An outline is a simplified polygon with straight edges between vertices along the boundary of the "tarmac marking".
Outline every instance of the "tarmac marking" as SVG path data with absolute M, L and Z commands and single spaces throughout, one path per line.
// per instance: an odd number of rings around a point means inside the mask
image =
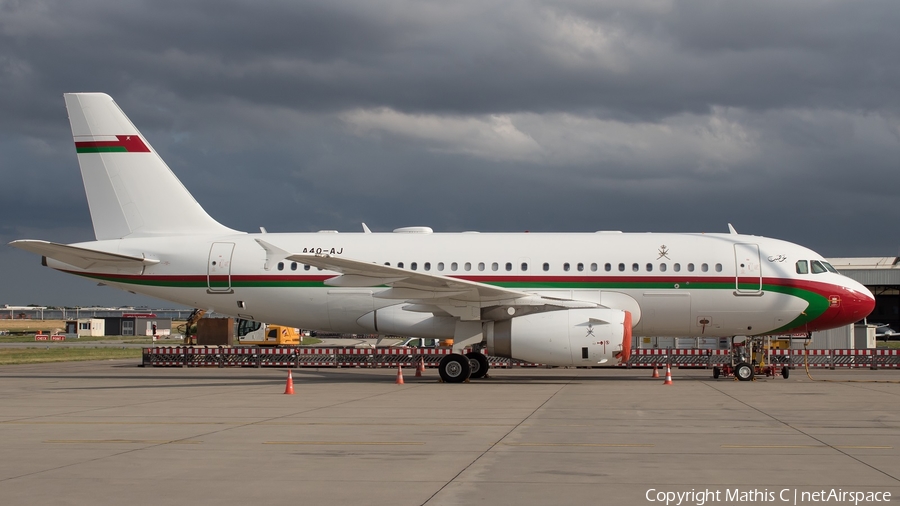
M 425 445 L 425 442 L 383 442 L 361 441 L 266 441 L 261 444 L 276 445 L 354 445 L 370 445 L 381 446 L 404 445 Z
M 14 421 L 0 421 L 0 425 L 6 424 L 11 425 L 176 425 L 180 426 L 187 425 L 221 425 L 242 426 L 247 425 L 247 421 L 221 422 L 208 421 L 198 422 L 178 422 L 168 421 L 164 422 L 148 421 L 37 421 L 18 420 Z M 396 426 L 396 420 L 386 420 L 382 422 L 269 422 L 263 421 L 254 425 L 274 426 Z M 507 427 L 514 424 L 510 423 L 464 423 L 415 423 L 403 424 L 408 426 L 487 427 Z
M 893 449 L 893 446 L 873 446 L 851 445 L 721 445 L 721 448 L 736 449 L 773 449 L 796 448 L 828 448 L 851 449 Z
M 110 439 L 106 440 L 45 440 L 44 443 L 65 444 L 83 444 L 106 443 L 142 444 L 200 444 L 202 441 L 186 440 L 142 440 L 120 439 Z
M 593 443 L 516 443 L 500 442 L 499 445 L 507 446 L 530 447 L 655 447 L 655 444 L 615 444 Z
M 150 421 L 132 422 L 96 421 L 11 421 L 7 422 L 0 422 L 0 424 L 29 425 L 242 425 L 247 422 L 154 422 Z

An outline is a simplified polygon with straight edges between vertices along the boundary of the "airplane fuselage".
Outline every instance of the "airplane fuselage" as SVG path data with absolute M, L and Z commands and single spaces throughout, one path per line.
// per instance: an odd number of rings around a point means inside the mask
M 261 239 L 287 252 L 330 255 L 478 282 L 556 298 L 588 301 L 633 312 L 635 336 L 729 336 L 811 331 L 853 323 L 866 315 L 860 313 L 872 300 L 867 289 L 843 276 L 829 271 L 813 273 L 812 262 L 825 263 L 822 257 L 809 249 L 780 240 L 736 234 L 568 233 L 345 233 L 324 232 L 303 234 L 243 234 L 209 237 L 169 237 L 128 239 L 83 243 L 93 249 L 160 260 L 156 265 L 110 272 L 74 271 L 66 264 L 49 265 L 124 289 L 230 315 L 310 329 L 346 333 L 369 333 L 377 331 L 362 318 L 373 311 L 402 303 L 398 300 L 378 298 L 387 287 L 329 287 L 325 281 L 340 275 L 269 254 L 255 239 Z M 806 274 L 798 273 L 797 261 L 807 262 Z M 453 337 L 440 330 L 435 337 Z

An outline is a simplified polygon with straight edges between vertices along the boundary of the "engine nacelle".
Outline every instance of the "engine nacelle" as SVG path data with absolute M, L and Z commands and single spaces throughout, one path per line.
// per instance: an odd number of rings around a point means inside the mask
M 383 308 L 366 314 L 357 320 L 358 324 L 372 332 L 376 333 L 439 339 L 453 338 L 456 324 L 455 317 L 434 316 L 430 313 L 407 311 L 401 308 L 406 304 L 401 304 Z
M 554 311 L 532 314 L 496 322 L 491 326 L 486 326 L 488 353 L 492 355 L 557 366 L 588 366 L 605 364 L 610 365 L 627 361 L 631 352 L 631 333 L 632 325 L 630 312 L 616 309 L 597 308 Z

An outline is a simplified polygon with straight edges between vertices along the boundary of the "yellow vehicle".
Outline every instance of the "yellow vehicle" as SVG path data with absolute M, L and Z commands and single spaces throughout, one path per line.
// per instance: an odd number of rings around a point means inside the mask
M 276 325 L 270 325 L 251 320 L 239 319 L 237 323 L 238 344 L 242 345 L 265 346 L 296 346 L 301 344 L 301 334 L 300 329 Z

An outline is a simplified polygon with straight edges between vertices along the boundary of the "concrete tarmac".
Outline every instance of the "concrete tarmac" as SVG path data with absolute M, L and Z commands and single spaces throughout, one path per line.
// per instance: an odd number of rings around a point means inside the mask
M 178 504 L 238 505 L 259 504 L 372 505 L 376 506 L 506 504 L 527 505 L 666 504 L 666 493 L 692 493 L 682 504 L 816 504 L 809 492 L 891 493 L 893 502 L 900 498 L 900 383 L 813 382 L 797 369 L 790 377 L 744 382 L 712 378 L 708 370 L 673 370 L 674 384 L 665 386 L 647 370 L 521 369 L 491 371 L 492 378 L 464 384 L 438 384 L 436 369 L 416 379 L 412 370 L 404 370 L 406 385 L 395 385 L 396 369 L 294 369 L 295 396 L 284 395 L 286 369 L 142 368 L 132 360 L 0 367 L 0 501 L 5 505 L 58 504 L 103 506 Z M 815 379 L 900 381 L 900 371 L 812 371 Z

